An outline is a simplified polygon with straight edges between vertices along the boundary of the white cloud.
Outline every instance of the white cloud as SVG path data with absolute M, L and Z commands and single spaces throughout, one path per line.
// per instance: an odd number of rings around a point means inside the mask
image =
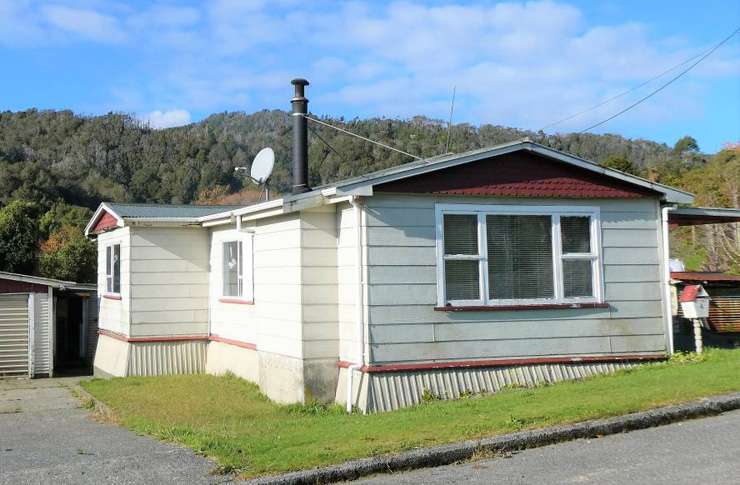
M 186 110 L 178 109 L 164 111 L 156 110 L 149 113 L 141 118 L 153 128 L 157 129 L 181 126 L 191 123 L 191 114 Z
M 90 0 L 58 0 L 53 6 L 37 7 L 32 2 L 0 0 L 0 44 L 13 36 L 28 43 L 51 43 L 59 39 L 82 38 L 92 42 L 124 42 L 139 55 L 138 72 L 125 80 L 114 80 L 111 99 L 122 101 L 114 108 L 145 112 L 155 106 L 182 106 L 193 112 L 288 107 L 291 77 L 307 76 L 312 83 L 309 93 L 315 112 L 342 115 L 412 116 L 418 114 L 442 118 L 447 116 L 452 87 L 457 85 L 456 119 L 476 123 L 493 123 L 536 129 L 552 121 L 595 104 L 707 49 L 710 45 L 691 45 L 684 35 L 658 36 L 651 25 L 634 22 L 594 24 L 580 8 L 562 1 L 513 1 L 503 2 L 444 0 L 428 5 L 420 1 L 374 2 L 367 0 L 350 2 L 282 0 L 218 0 L 200 5 L 183 6 L 161 0 L 140 8 Z M 689 118 L 699 110 L 709 82 L 739 75 L 740 57 L 736 43 L 726 45 L 682 81 L 604 128 L 647 127 L 659 120 Z M 658 84 L 654 83 L 639 92 L 555 129 L 578 129 L 611 114 Z M 153 125 L 169 126 L 190 121 L 185 109 L 147 114 Z
M 93 10 L 76 8 L 60 5 L 47 5 L 42 10 L 43 14 L 48 23 L 57 28 L 91 40 L 116 43 L 124 41 L 126 37 L 125 32 L 120 28 L 118 20 L 112 16 L 103 14 Z

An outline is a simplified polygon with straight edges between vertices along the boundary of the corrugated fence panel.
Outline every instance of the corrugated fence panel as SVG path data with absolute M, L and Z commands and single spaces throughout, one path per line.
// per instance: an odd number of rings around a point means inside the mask
M 28 330 L 28 294 L 20 294 L 16 295 L 0 295 L 0 377 L 13 376 L 22 376 L 28 374 L 28 343 L 29 339 Z
M 609 363 L 581 363 L 525 365 L 501 367 L 463 368 L 368 374 L 368 412 L 384 412 L 418 404 L 422 401 L 425 393 L 441 399 L 453 399 L 465 394 L 490 393 L 512 386 L 531 386 L 543 383 L 550 383 L 572 379 L 579 379 L 605 373 L 610 373 L 638 365 L 630 362 L 611 362 Z
M 35 293 L 35 300 L 34 345 L 34 371 L 35 375 L 49 375 L 51 368 L 51 331 L 49 319 L 49 308 L 48 293 Z
M 95 351 L 97 347 L 98 333 L 98 301 L 96 295 L 94 294 L 89 298 L 87 299 L 88 311 L 87 337 L 86 344 L 87 346 L 86 351 L 85 362 L 92 367 L 94 361 Z
M 186 374 L 201 373 L 205 371 L 206 352 L 207 340 L 201 341 L 159 342 L 138 343 L 131 345 L 127 375 L 132 376 L 152 376 L 174 374 Z

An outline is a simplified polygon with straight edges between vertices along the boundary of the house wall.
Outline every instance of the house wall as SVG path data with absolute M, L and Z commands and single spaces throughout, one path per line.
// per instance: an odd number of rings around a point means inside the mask
M 257 383 L 268 396 L 279 402 L 301 402 L 312 399 L 333 400 L 336 385 L 338 346 L 337 313 L 337 219 L 335 207 L 330 207 L 250 222 L 244 220 L 240 234 L 233 224 L 211 228 L 211 264 L 210 327 L 213 341 L 209 344 L 206 371 L 214 373 L 231 372 Z M 253 237 L 253 301 L 249 304 L 221 301 L 222 249 L 223 242 Z
M 662 304 L 659 239 L 659 212 L 657 198 L 619 200 L 470 198 L 382 195 L 367 199 L 366 215 L 368 254 L 368 323 L 371 364 L 382 365 L 391 363 L 494 359 L 498 358 L 656 353 L 666 351 Z M 437 305 L 435 230 L 435 203 L 472 203 L 514 204 L 585 205 L 600 207 L 601 215 L 605 293 L 609 308 L 481 312 L 440 312 L 432 310 Z
M 125 278 L 130 277 L 130 329 L 126 334 L 131 337 L 174 336 L 208 336 L 209 235 L 207 230 L 199 227 L 141 227 L 135 226 L 130 229 L 130 274 L 122 267 L 122 293 L 125 287 Z M 127 301 L 126 294 L 121 295 L 124 307 Z
M 222 245 L 225 241 L 249 237 L 246 233 L 238 234 L 234 224 L 212 227 L 210 246 L 211 262 L 210 329 L 212 337 L 221 340 L 209 343 L 206 365 L 206 372 L 219 374 L 228 371 L 259 384 L 263 392 L 278 402 L 300 402 L 304 400 L 303 353 L 301 266 L 301 221 L 299 213 L 252 222 L 244 221 L 243 230 L 253 231 L 253 304 L 219 302 L 222 273 Z
M 99 328 L 126 335 L 130 333 L 130 301 L 131 295 L 129 281 L 131 266 L 131 236 L 129 226 L 98 235 L 98 276 L 97 280 L 99 303 Z M 106 247 L 113 244 L 121 244 L 121 299 L 106 298 Z

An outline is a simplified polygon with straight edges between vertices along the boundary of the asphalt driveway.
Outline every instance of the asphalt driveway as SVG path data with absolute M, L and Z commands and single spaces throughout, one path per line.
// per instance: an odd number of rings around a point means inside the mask
M 380 475 L 349 483 L 360 485 L 381 484 L 423 484 L 427 485 L 456 483 L 473 484 L 576 484 L 623 485 L 650 484 L 699 484 L 734 485 L 740 483 L 740 411 L 732 411 L 722 415 L 683 422 L 590 440 L 577 440 L 523 451 L 512 455 L 462 464 L 424 469 L 391 475 Z
M 70 387 L 76 383 L 76 379 L 67 378 L 29 380 L 0 380 L 0 484 L 153 484 L 175 483 L 208 484 L 229 482 L 229 477 L 211 474 L 215 464 L 188 449 L 159 442 L 150 438 L 137 435 L 120 427 L 94 421 L 87 410 L 80 407 L 80 402 L 72 395 Z

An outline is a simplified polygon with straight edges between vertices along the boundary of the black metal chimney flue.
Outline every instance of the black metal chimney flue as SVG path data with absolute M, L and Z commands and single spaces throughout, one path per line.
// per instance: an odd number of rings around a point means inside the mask
M 293 180 L 292 193 L 297 194 L 309 191 L 308 178 L 308 158 L 307 135 L 307 120 L 305 116 L 307 112 L 308 100 L 305 96 L 304 87 L 310 84 L 306 79 L 293 79 L 290 83 L 294 85 L 295 91 L 294 96 L 291 101 L 292 106 L 293 126 L 293 165 L 292 172 Z

